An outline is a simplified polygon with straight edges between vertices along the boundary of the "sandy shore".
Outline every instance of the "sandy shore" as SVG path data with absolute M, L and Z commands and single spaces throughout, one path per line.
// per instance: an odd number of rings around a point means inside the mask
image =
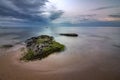
M 99 65 L 100 64 L 94 64 L 89 61 L 89 59 L 81 59 L 81 62 L 77 62 L 77 63 L 71 65 L 70 63 L 72 62 L 71 60 L 69 63 L 69 59 L 68 58 L 65 62 L 64 60 L 55 61 L 55 55 L 52 55 L 47 58 L 40 61 L 39 60 L 30 62 L 24 62 L 19 60 L 19 59 L 21 55 L 20 49 L 14 49 L 13 51 L 9 51 L 9 54 L 1 56 L 0 57 L 0 80 L 120 80 L 120 77 L 118 72 L 115 72 L 107 70 L 98 69 Z M 73 59 L 77 57 L 72 57 Z M 73 62 L 74 63 L 74 60 Z

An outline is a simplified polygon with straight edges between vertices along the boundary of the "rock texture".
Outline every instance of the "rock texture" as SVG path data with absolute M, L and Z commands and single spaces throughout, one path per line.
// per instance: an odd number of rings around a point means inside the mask
M 42 36 L 34 37 L 33 37 L 25 41 L 26 45 L 27 51 L 23 57 L 22 59 L 29 60 L 37 59 L 41 59 L 48 56 L 49 54 L 60 51 L 64 50 L 64 45 L 57 42 L 56 42 L 52 36 L 44 35 L 40 35 Z

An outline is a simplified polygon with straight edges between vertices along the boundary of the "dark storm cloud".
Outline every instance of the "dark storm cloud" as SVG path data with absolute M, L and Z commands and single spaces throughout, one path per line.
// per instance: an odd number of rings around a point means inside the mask
M 52 11 L 51 14 L 50 19 L 53 20 L 59 18 L 64 12 L 60 10 L 56 12 L 54 11 Z
M 5 17 L 13 17 L 13 18 L 25 20 L 30 21 L 37 21 L 43 23 L 47 23 L 51 20 L 53 20 L 61 16 L 62 12 L 58 10 L 57 12 L 57 10 L 52 12 L 51 14 L 52 15 L 47 17 L 44 15 L 42 15 L 44 12 L 43 8 L 48 0 L 0 0 L 0 17 L 4 18 Z

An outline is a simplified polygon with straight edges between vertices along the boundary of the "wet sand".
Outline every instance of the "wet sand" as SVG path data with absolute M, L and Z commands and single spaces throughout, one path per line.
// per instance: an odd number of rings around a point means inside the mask
M 73 54 L 69 55 L 69 57 L 65 57 L 67 59 L 65 59 L 61 52 L 61 54 L 55 54 L 51 55 L 47 58 L 44 59 L 40 61 L 39 60 L 30 62 L 24 62 L 19 60 L 21 53 L 19 47 L 18 49 L 11 51 L 6 55 L 0 56 L 0 80 L 120 80 L 120 75 L 119 66 L 117 63 L 117 62 L 112 65 L 111 64 L 108 60 L 107 62 L 105 55 L 100 55 L 99 53 L 99 58 L 97 55 L 94 59 L 93 57 L 95 56 L 89 55 L 89 57 L 84 55 L 85 56 L 73 56 Z M 63 57 L 63 61 L 61 58 L 59 57 Z M 115 67 L 116 66 L 118 67 Z
M 58 27 L 60 28 L 55 27 L 57 28 L 51 28 L 51 30 L 46 30 L 45 28 L 45 33 L 52 33 L 50 34 L 65 32 L 70 32 L 77 33 L 80 35 L 76 38 L 59 36 L 57 35 L 56 34 L 55 39 L 59 42 L 65 44 L 66 48 L 66 50 L 64 52 L 58 53 L 53 54 L 44 59 L 30 62 L 24 62 L 19 60 L 21 53 L 19 49 L 20 47 L 18 46 L 13 48 L 8 51 L 5 50 L 5 48 L 2 52 L 0 49 L 0 80 L 120 80 L 120 33 L 120 28 L 112 28 L 108 27 L 104 28 L 98 27 L 100 28 L 79 28 L 75 27 L 71 28 L 64 28 Z M 10 40 L 2 38 L 3 42 L 5 40 Z

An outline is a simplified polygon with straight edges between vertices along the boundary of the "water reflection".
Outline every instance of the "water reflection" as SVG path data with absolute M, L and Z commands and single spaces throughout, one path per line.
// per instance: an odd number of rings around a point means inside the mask
M 11 39 L 13 42 L 17 42 L 13 40 L 19 40 L 19 41 L 27 39 L 28 37 L 35 36 L 39 35 L 44 34 L 50 35 L 55 37 L 56 41 L 63 43 L 65 46 L 66 44 L 66 49 L 65 51 L 58 54 L 54 54 L 40 61 L 41 66 L 43 66 L 43 69 L 42 67 L 38 67 L 42 70 L 46 69 L 45 70 L 47 71 L 48 69 L 52 71 L 53 73 L 58 71 L 61 72 L 75 72 L 80 75 L 80 71 L 84 71 L 87 70 L 89 71 L 85 74 L 90 73 L 88 74 L 92 73 L 95 74 L 102 75 L 106 73 L 110 76 L 111 75 L 113 76 L 117 74 L 117 75 L 120 74 L 120 63 L 119 65 L 120 57 L 120 50 L 119 46 L 120 42 L 120 28 L 114 27 L 90 27 L 92 28 L 87 27 L 83 28 L 84 27 L 48 27 L 50 28 L 43 27 L 40 27 L 36 28 L 25 28 L 17 29 L 19 28 L 11 29 L 0 29 L 0 34 L 4 35 L 2 34 L 6 32 L 13 33 L 15 30 L 16 34 L 6 34 L 0 38 L 0 44 L 5 42 L 6 41 L 5 43 L 10 41 Z M 60 33 L 68 33 L 75 33 L 79 34 L 79 37 L 73 37 L 75 38 L 63 36 L 57 35 Z M 17 34 L 20 33 L 21 31 L 21 34 Z M 36 69 L 35 67 L 34 69 Z

